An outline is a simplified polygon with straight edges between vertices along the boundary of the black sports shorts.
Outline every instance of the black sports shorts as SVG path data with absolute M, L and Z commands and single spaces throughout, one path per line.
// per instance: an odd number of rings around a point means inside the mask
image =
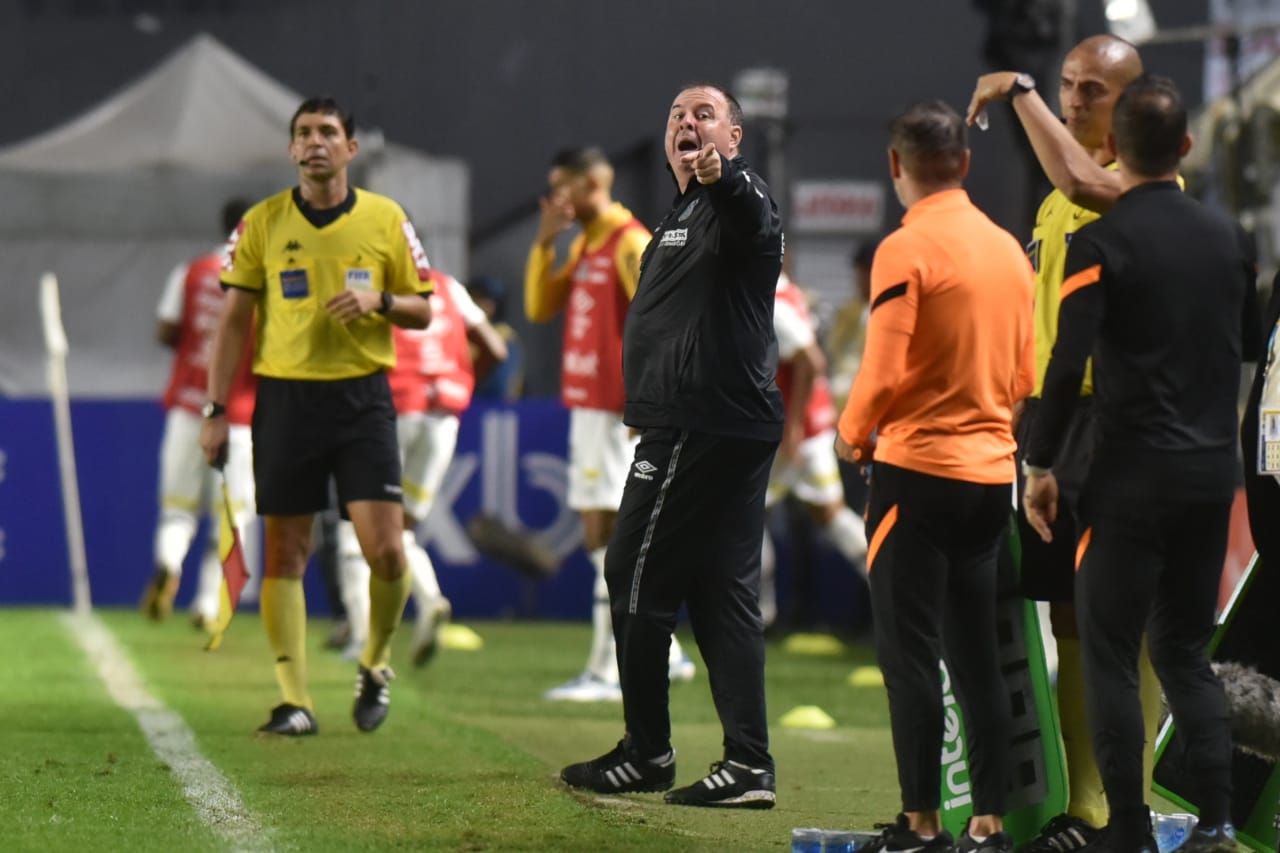
M 1024 596 L 1034 600 L 1071 602 L 1074 595 L 1075 563 L 1078 538 L 1077 509 L 1079 497 L 1092 460 L 1095 433 L 1092 396 L 1082 396 L 1075 405 L 1061 448 L 1052 468 L 1060 489 L 1057 519 L 1052 527 L 1053 542 L 1045 543 L 1027 521 L 1022 503 L 1025 481 L 1019 464 L 1017 517 L 1021 554 L 1021 585 Z M 1028 398 L 1017 432 L 1020 461 L 1028 441 L 1040 402 L 1039 398 Z
M 335 483 L 340 508 L 353 501 L 368 500 L 402 502 L 401 471 L 396 429 L 396 416 L 385 372 L 380 371 L 366 376 L 339 380 L 295 380 L 260 377 L 252 425 L 253 455 L 257 509 L 261 515 L 298 515 L 314 513 L 329 508 L 330 478 Z

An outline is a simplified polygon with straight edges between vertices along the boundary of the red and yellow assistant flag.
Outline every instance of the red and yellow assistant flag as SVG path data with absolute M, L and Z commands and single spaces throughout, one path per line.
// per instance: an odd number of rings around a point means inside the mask
M 215 650 L 220 646 L 225 631 L 231 620 L 239 601 L 241 593 L 249 577 L 239 533 L 234 520 L 228 486 L 224 475 L 221 485 L 222 497 L 219 512 L 219 554 L 223 572 L 218 615 L 211 631 L 211 636 L 205 648 L 210 651 Z

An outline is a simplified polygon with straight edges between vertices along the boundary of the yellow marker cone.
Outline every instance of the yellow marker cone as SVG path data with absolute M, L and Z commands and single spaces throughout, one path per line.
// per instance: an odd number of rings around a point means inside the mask
M 844 653 L 846 647 L 836 638 L 828 634 L 798 633 L 789 636 L 783 643 L 784 652 L 799 655 L 826 656 L 837 656 Z
M 784 727 L 822 730 L 834 728 L 836 724 L 833 718 L 815 704 L 796 707 L 782 716 L 781 723 Z
M 463 625 L 455 623 L 448 623 L 441 627 L 439 642 L 445 649 L 467 651 L 477 651 L 483 648 L 484 641 L 475 631 Z
M 854 687 L 883 687 L 884 683 L 883 675 L 878 667 L 865 665 L 854 668 L 848 677 L 848 684 Z

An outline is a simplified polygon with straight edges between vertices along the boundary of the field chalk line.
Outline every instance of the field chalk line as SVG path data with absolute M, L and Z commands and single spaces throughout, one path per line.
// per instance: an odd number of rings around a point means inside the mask
M 62 620 L 86 654 L 115 702 L 133 715 L 152 750 L 171 770 L 181 784 L 184 795 L 201 821 L 238 851 L 264 850 L 262 831 L 245 806 L 235 786 L 198 749 L 192 732 L 180 715 L 170 709 L 147 690 L 139 673 L 110 630 L 91 611 L 87 613 L 65 613 Z

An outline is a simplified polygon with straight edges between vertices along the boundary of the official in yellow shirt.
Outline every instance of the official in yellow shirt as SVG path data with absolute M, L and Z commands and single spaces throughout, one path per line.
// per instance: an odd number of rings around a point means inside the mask
M 289 154 L 299 173 L 299 185 L 251 207 L 228 242 L 222 279 L 229 292 L 213 348 L 201 443 L 210 464 L 219 465 L 227 444 L 226 394 L 256 312 L 257 330 L 254 370 L 261 377 L 252 427 L 258 512 L 265 517 L 265 568 L 260 607 L 283 697 L 259 732 L 292 736 L 314 734 L 318 728 L 306 682 L 306 617 L 302 580 L 310 550 L 313 514 L 327 507 L 330 481 L 336 483 L 339 502 L 353 523 L 370 567 L 370 633 L 359 661 L 353 718 L 360 731 L 373 731 L 385 718 L 389 705 L 390 643 L 411 588 L 402 541 L 401 477 L 394 410 L 385 372 L 395 361 L 390 325 L 424 329 L 430 320 L 428 262 L 411 224 L 395 201 L 349 186 L 348 166 L 359 150 L 351 115 L 330 98 L 305 100 L 291 119 Z

